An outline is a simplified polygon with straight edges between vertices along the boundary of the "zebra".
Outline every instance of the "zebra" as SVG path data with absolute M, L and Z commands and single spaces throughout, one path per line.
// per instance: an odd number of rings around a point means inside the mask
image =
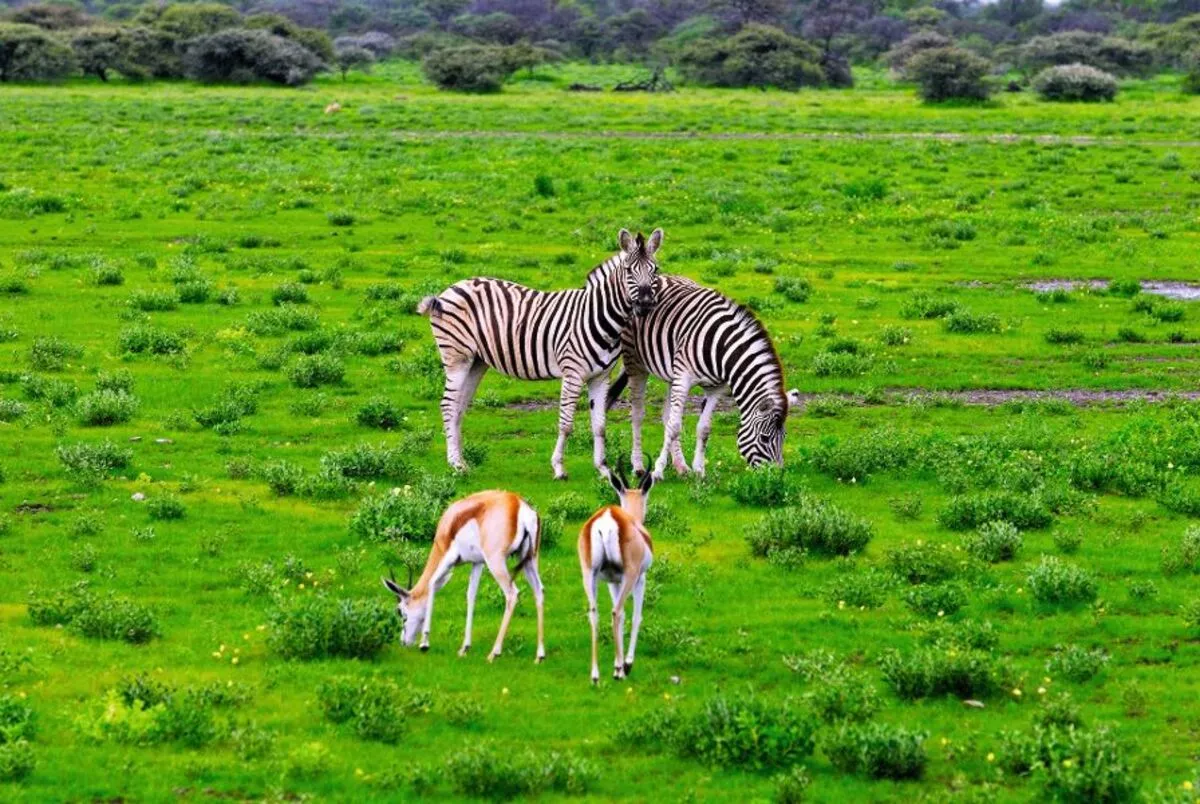
M 563 458 L 581 389 L 587 384 L 596 469 L 606 477 L 605 446 L 606 400 L 611 370 L 620 353 L 622 332 L 635 316 L 646 316 L 657 301 L 658 265 L 655 257 L 663 238 L 662 229 L 655 229 L 649 238 L 621 229 L 618 236 L 620 252 L 591 270 L 586 287 L 545 293 L 501 279 L 479 277 L 460 281 L 436 296 L 426 297 L 418 305 L 417 312 L 429 317 L 445 374 L 445 386 L 440 406 L 445 431 L 448 463 L 458 471 L 467 469 L 461 453 L 461 421 L 487 368 L 493 368 L 508 376 L 532 380 L 561 378 L 558 438 L 551 462 L 556 479 L 566 479 Z
M 658 302 L 654 309 L 623 332 L 623 367 L 609 394 L 610 407 L 628 384 L 631 395 L 632 450 L 634 471 L 643 472 L 642 433 L 647 375 L 652 374 L 670 384 L 663 415 L 665 430 L 664 445 L 653 468 L 655 479 L 662 479 L 669 456 L 679 474 L 688 472 L 680 441 L 684 406 L 691 387 L 699 384 L 705 395 L 696 432 L 696 447 L 691 470 L 702 475 L 705 470 L 705 450 L 716 405 L 721 397 L 730 392 L 741 414 L 737 438 L 739 452 L 752 467 L 766 463 L 781 465 L 786 420 L 790 406 L 799 402 L 799 391 L 785 391 L 782 364 L 765 328 L 750 311 L 715 291 L 684 277 L 665 275 L 660 278 Z

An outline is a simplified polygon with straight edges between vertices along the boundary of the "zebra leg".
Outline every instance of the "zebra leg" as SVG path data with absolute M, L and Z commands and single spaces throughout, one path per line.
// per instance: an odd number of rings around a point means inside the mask
M 628 384 L 631 407 L 631 446 L 632 470 L 639 475 L 645 472 L 645 467 L 642 440 L 642 427 L 645 414 L 645 406 L 647 375 L 628 372 Z
M 693 471 L 699 475 L 703 476 L 706 468 L 705 454 L 707 441 L 711 432 L 712 421 L 717 403 L 721 395 L 719 391 L 714 391 L 706 394 L 696 431 L 696 444 L 692 467 Z
M 596 470 L 606 479 L 609 475 L 609 470 L 606 464 L 606 446 L 605 441 L 607 398 L 609 382 L 609 376 L 606 371 L 588 381 L 588 389 L 591 430 L 593 437 L 593 460 Z
M 680 437 L 684 408 L 688 391 L 691 385 L 691 378 L 685 375 L 680 375 L 673 379 L 664 411 L 664 444 L 655 465 L 654 475 L 657 480 L 662 480 L 674 444 Z M 683 475 L 688 469 L 687 464 L 680 461 L 675 464 L 676 471 Z
M 567 476 L 563 463 L 567 440 L 573 429 L 574 417 L 578 399 L 583 385 L 579 378 L 569 375 L 563 377 L 560 396 L 559 435 L 552 459 L 552 466 L 556 479 L 565 480 Z
M 453 469 L 461 471 L 467 468 L 461 454 L 461 425 L 463 416 L 486 365 L 474 359 L 470 358 L 444 364 L 445 378 L 445 385 L 440 407 L 443 420 L 447 449 L 447 461 Z

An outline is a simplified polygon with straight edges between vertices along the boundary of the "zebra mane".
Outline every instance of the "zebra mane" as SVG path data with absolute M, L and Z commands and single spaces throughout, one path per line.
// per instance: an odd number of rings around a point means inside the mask
M 589 289 L 598 286 L 607 280 L 613 269 L 620 265 L 620 253 L 605 260 L 590 271 L 587 278 L 585 287 Z
M 753 312 L 748 308 L 740 303 L 728 298 L 724 297 L 734 308 L 737 316 L 738 322 L 751 330 L 757 339 L 765 343 L 774 364 L 777 369 L 779 385 L 777 389 L 780 403 L 786 412 L 788 403 L 783 365 L 773 341 L 765 327 Z

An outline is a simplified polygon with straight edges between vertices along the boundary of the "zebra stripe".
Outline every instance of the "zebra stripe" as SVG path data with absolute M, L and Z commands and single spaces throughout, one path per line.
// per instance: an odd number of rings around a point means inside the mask
M 663 448 L 655 465 L 655 475 L 661 478 L 670 455 L 678 472 L 687 472 L 680 441 L 684 403 L 691 387 L 698 384 L 706 394 L 697 431 L 697 443 L 692 469 L 703 474 L 705 449 L 717 400 L 726 393 L 731 394 L 741 414 L 737 440 L 740 455 L 752 466 L 768 462 L 782 465 L 782 449 L 790 397 L 784 390 L 783 368 L 768 333 L 751 312 L 719 293 L 681 276 L 661 276 L 656 308 L 623 332 L 623 370 L 609 397 L 611 405 L 627 383 L 631 388 L 634 468 L 642 471 L 641 425 L 644 415 L 646 378 L 650 373 L 671 385 L 664 411 L 665 436 Z
M 658 267 L 654 257 L 663 237 L 658 229 L 648 239 L 620 231 L 621 251 L 591 271 L 585 288 L 545 292 L 496 278 L 474 278 L 460 281 L 437 296 L 423 299 L 417 311 L 428 316 L 446 377 L 441 406 L 449 462 L 455 469 L 465 469 L 461 453 L 461 421 L 487 368 L 492 368 L 508 376 L 531 380 L 562 378 L 558 439 L 552 462 L 556 477 L 566 477 L 562 462 L 567 438 L 571 432 L 578 398 L 585 383 L 588 388 L 596 468 L 607 475 L 604 454 L 604 427 L 609 373 L 620 353 L 622 334 L 635 314 L 644 315 L 652 309 L 657 297 Z

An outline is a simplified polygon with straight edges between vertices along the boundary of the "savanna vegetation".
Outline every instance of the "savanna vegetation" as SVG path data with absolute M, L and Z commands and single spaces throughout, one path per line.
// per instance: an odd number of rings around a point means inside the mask
M 1200 364 L 1196 274 L 1200 109 L 1173 77 L 1126 78 L 1112 103 L 1048 105 L 1029 93 L 996 93 L 987 107 L 923 103 L 876 71 L 858 70 L 852 92 L 802 86 L 796 93 L 687 87 L 668 95 L 563 93 L 563 86 L 636 80 L 644 68 L 568 63 L 552 74 L 517 71 L 498 95 L 439 93 L 412 62 L 384 62 L 370 75 L 317 75 L 308 89 L 80 80 L 0 89 L 0 538 L 0 798 L 17 801 L 210 796 L 367 801 L 515 797 L 755 800 L 1193 801 L 1197 783 L 1197 672 L 1200 667 Z M 664 227 L 661 267 L 716 287 L 754 310 L 774 337 L 789 380 L 807 399 L 790 417 L 785 468 L 748 472 L 734 449 L 735 412 L 718 413 L 705 479 L 670 477 L 655 488 L 647 521 L 656 543 L 636 669 L 629 680 L 589 687 L 589 630 L 574 545 L 580 523 L 613 493 L 592 472 L 585 413 L 569 446 L 567 484 L 549 480 L 559 387 L 488 375 L 464 427 L 469 474 L 447 473 L 437 405 L 443 376 L 416 301 L 464 276 L 495 275 L 542 288 L 579 287 L 623 227 Z M 543 514 L 548 661 L 534 665 L 534 608 L 524 592 L 502 658 L 456 657 L 463 620 L 462 573 L 438 598 L 429 653 L 400 649 L 393 601 L 378 576 L 422 567 L 437 515 L 452 497 L 497 485 L 521 492 Z M 495 585 L 483 582 L 475 641 L 490 639 L 504 603 Z M 626 408 L 610 419 L 610 461 L 628 448 Z M 662 435 L 649 415 L 648 445 Z

